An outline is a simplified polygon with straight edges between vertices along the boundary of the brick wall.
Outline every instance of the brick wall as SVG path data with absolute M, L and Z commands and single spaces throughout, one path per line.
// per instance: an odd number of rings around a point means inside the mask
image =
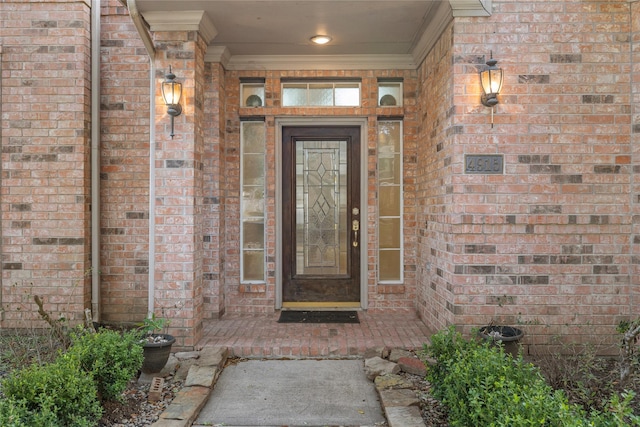
M 640 112 L 638 108 L 640 100 L 640 87 L 638 78 L 640 71 L 640 59 L 638 42 L 640 33 L 640 3 L 634 2 L 630 4 L 631 12 L 631 96 L 630 100 L 631 106 L 631 125 L 630 150 L 632 170 L 631 192 L 630 197 L 632 212 L 632 226 L 631 233 L 632 237 L 631 248 L 631 285 L 629 303 L 632 308 L 632 315 L 638 316 L 638 307 L 640 303 L 640 272 L 638 267 L 640 263 L 640 220 L 640 171 L 639 167 L 640 163 Z
M 609 342 L 619 320 L 639 313 L 630 296 L 637 286 L 632 278 L 632 231 L 631 186 L 634 175 L 630 129 L 630 4 L 624 1 L 604 2 L 527 2 L 495 0 L 493 17 L 485 18 L 458 18 L 453 26 L 453 46 L 447 56 L 452 62 L 453 82 L 439 82 L 451 88 L 436 116 L 451 115 L 442 129 L 422 136 L 442 152 L 436 156 L 438 174 L 425 175 L 421 197 L 429 213 L 421 257 L 432 269 L 423 268 L 420 283 L 425 296 L 420 302 L 425 319 L 437 319 L 435 324 L 455 323 L 468 329 L 492 321 L 525 327 L 529 344 L 548 343 L 552 335 L 570 336 L 577 341 Z M 505 72 L 505 81 L 496 111 L 494 128 L 490 124 L 490 110 L 479 103 L 478 73 L 491 51 Z M 464 175 L 464 154 L 504 154 L 505 175 Z M 431 84 L 430 70 L 422 67 L 423 82 Z M 435 117 L 428 117 L 425 122 L 427 129 Z M 448 111 L 450 95 L 455 106 Z M 426 167 L 434 160 L 425 156 Z
M 455 110 L 453 106 L 453 27 L 449 25 L 420 68 L 418 75 L 418 96 L 420 108 L 420 125 L 418 139 L 419 143 L 416 193 L 417 200 L 418 277 L 417 309 L 426 324 L 436 331 L 455 321 L 454 313 L 449 308 L 453 299 L 451 270 L 452 218 L 450 211 L 454 209 L 452 191 L 452 158 L 456 149 L 451 142 L 451 135 L 457 129 L 453 124 L 453 114 Z
M 101 197 L 101 276 L 101 320 L 108 322 L 140 322 L 146 316 L 148 304 L 147 297 L 149 262 L 149 148 L 150 68 L 149 57 L 125 7 L 117 0 L 103 1 L 101 31 L 101 168 L 100 175 Z
M 205 120 L 204 188 L 203 249 L 203 288 L 204 318 L 216 318 L 225 313 L 225 271 L 224 267 L 225 257 L 225 207 L 224 186 L 226 181 L 225 174 L 225 91 L 225 73 L 223 67 L 219 64 L 207 63 L 205 73 L 205 109 L 207 116 Z
M 528 344 L 547 344 L 553 335 L 571 335 L 576 341 L 606 341 L 620 319 L 638 315 L 638 165 L 638 61 L 639 5 L 622 0 L 582 2 L 494 0 L 491 18 L 456 18 L 416 72 L 404 71 L 245 71 L 225 71 L 220 64 L 204 64 L 205 44 L 196 32 L 156 33 L 158 83 L 170 65 L 185 85 L 185 111 L 176 120 L 176 138 L 168 138 L 169 117 L 157 91 L 155 160 L 157 200 L 156 311 L 173 319 L 173 332 L 183 338 L 178 345 L 189 347 L 198 339 L 202 320 L 226 312 L 273 312 L 275 301 L 275 168 L 267 169 L 267 284 L 246 286 L 239 282 L 239 212 L 240 196 L 239 117 L 261 115 L 267 122 L 268 165 L 275 165 L 276 116 L 365 117 L 368 123 L 368 302 L 371 310 L 417 310 L 433 330 L 454 323 L 469 329 L 491 321 L 523 326 Z M 89 303 L 90 151 L 90 9 L 87 1 L 53 0 L 48 2 L 7 0 L 0 10 L 2 209 L 2 327 L 38 325 L 32 294 L 44 295 L 48 310 L 78 320 Z M 101 298 L 103 321 L 139 321 L 147 310 L 149 198 L 149 58 L 125 8 L 116 0 L 104 1 L 101 55 Z M 405 284 L 377 286 L 376 185 L 376 127 L 379 117 L 404 116 L 404 168 Z M 284 77 L 353 77 L 362 79 L 362 108 L 284 109 L 280 103 L 280 79 Z M 478 73 L 491 52 L 506 73 L 492 128 L 489 109 L 481 105 Z M 403 110 L 376 108 L 376 79 L 382 77 L 403 77 L 405 86 Z M 263 77 L 266 82 L 266 105 L 258 109 L 242 109 L 238 98 L 240 77 Z M 503 154 L 504 175 L 464 174 L 464 154 Z
M 90 65 L 90 10 L 85 1 L 59 0 L 46 2 L 6 0 L 0 9 L 0 61 L 2 80 L 0 96 L 1 124 L 2 191 L 0 205 L 2 213 L 2 282 L 0 288 L 0 327 L 40 327 L 45 325 L 38 319 L 37 308 L 33 302 L 34 294 L 43 297 L 45 309 L 55 317 L 64 316 L 72 321 L 81 319 L 84 307 L 90 304 L 90 285 L 88 276 L 90 247 L 90 185 L 89 181 L 90 131 L 90 92 L 88 84 Z

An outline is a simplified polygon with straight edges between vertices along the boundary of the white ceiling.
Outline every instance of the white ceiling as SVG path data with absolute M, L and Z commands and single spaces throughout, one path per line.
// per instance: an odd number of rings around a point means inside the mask
M 424 57 L 444 28 L 456 13 L 486 15 L 491 0 L 239 0 L 134 0 L 138 10 L 154 31 L 187 29 L 187 22 L 200 19 L 200 28 L 206 27 L 209 40 L 208 59 L 232 63 L 252 63 L 292 61 L 295 56 L 300 63 L 323 62 L 327 68 L 327 62 L 356 62 L 360 68 L 364 62 L 396 64 L 414 68 Z M 316 46 L 308 40 L 315 34 L 329 34 L 333 39 L 328 45 Z

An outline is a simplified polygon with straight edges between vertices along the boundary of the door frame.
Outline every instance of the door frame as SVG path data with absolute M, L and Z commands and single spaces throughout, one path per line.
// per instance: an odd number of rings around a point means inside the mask
M 368 177 L 367 156 L 368 152 L 367 137 L 367 118 L 363 117 L 283 117 L 275 119 L 275 150 L 276 184 L 275 192 L 276 254 L 276 269 L 275 273 L 276 287 L 276 309 L 283 309 L 283 291 L 282 287 L 283 271 L 283 261 L 282 244 L 283 240 L 282 207 L 283 196 L 282 191 L 282 169 L 283 165 L 282 152 L 282 127 L 327 126 L 360 126 L 360 205 L 361 209 L 360 240 L 361 249 L 360 254 L 360 309 L 366 309 L 368 305 L 367 283 L 368 273 L 367 255 L 368 241 Z

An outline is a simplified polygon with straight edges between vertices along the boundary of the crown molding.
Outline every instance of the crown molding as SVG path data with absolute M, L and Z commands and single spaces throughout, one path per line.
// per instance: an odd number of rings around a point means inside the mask
M 205 62 L 221 62 L 229 70 L 348 70 L 405 69 L 415 70 L 418 66 L 411 55 L 281 55 L 241 55 L 229 56 L 226 47 L 210 47 L 205 55 Z
M 206 51 L 204 61 L 207 62 L 221 63 L 226 70 L 231 59 L 231 54 L 229 50 L 226 46 L 209 46 Z
M 149 24 L 151 32 L 166 31 L 198 31 L 208 44 L 214 39 L 218 32 L 208 15 L 203 10 L 195 10 L 193 11 L 149 11 L 142 14 L 144 19 Z
M 452 9 L 453 17 L 468 17 L 487 16 L 491 16 L 492 10 L 492 0 L 449 0 Z
M 430 14 L 429 24 L 422 35 L 418 42 L 412 50 L 412 55 L 416 64 L 421 64 L 446 28 L 453 19 L 452 10 L 447 2 L 440 2 L 434 12 Z

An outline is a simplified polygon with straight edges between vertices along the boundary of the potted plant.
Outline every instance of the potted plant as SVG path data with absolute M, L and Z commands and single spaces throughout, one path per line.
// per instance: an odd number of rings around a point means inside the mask
M 142 344 L 143 342 L 143 364 L 140 370 L 144 373 L 149 374 L 160 372 L 166 364 L 170 355 L 172 344 L 177 340 L 173 336 L 165 332 L 169 324 L 169 320 L 162 318 L 156 318 L 155 314 L 145 319 L 140 329 L 143 333 Z
M 483 339 L 489 341 L 494 345 L 499 345 L 503 346 L 505 353 L 511 354 L 514 358 L 518 355 L 519 349 L 519 342 L 525 333 L 520 329 L 509 326 L 502 326 L 490 324 L 480 328 L 478 332 L 479 336 Z

